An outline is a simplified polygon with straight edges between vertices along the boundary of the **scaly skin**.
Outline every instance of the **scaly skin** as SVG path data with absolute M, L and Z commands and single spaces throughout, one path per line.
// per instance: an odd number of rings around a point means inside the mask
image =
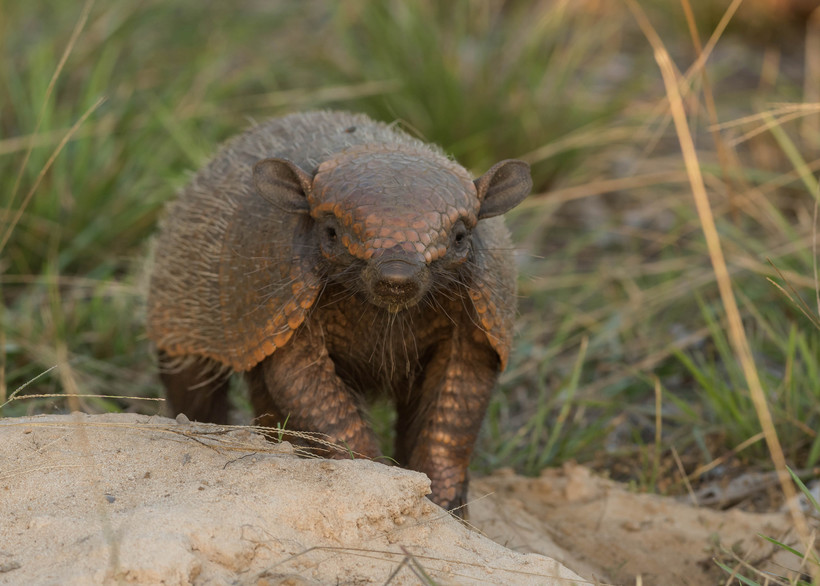
M 248 374 L 248 380 L 260 424 L 272 426 L 278 423 L 287 429 L 314 431 L 326 434 L 330 441 L 344 447 L 358 457 L 376 458 L 381 455 L 374 435 L 359 411 L 350 388 L 338 375 L 319 331 L 304 329 L 299 332 L 287 346 L 263 361 Z M 347 457 L 348 452 L 325 451 L 325 455 L 333 457 Z
M 287 418 L 287 429 L 322 431 L 335 442 L 362 456 L 374 458 L 381 456 L 372 433 L 363 419 L 359 397 L 375 394 L 379 388 L 393 388 L 399 417 L 394 458 L 402 465 L 424 472 L 431 478 L 433 501 L 450 510 L 466 503 L 467 469 L 475 442 L 498 371 L 498 357 L 482 331 L 469 321 L 455 324 L 441 319 L 444 312 L 457 319 L 463 312 L 464 298 L 437 299 L 440 309 L 417 307 L 394 319 L 366 301 L 350 297 L 342 287 L 330 286 L 318 301 L 319 308 L 312 317 L 321 329 L 301 329 L 287 346 L 250 371 L 248 378 L 256 412 L 268 414 L 259 422 L 270 426 Z M 336 458 L 348 457 L 345 451 L 322 452 Z
M 431 158 L 428 150 L 380 145 L 363 145 L 351 149 L 319 166 L 314 189 L 308 197 L 311 216 L 317 219 L 329 214 L 334 216 L 343 229 L 342 243 L 353 257 L 368 260 L 395 247 L 420 262 L 430 263 L 443 257 L 446 251 L 447 235 L 457 221 L 462 218 L 470 229 L 476 225 L 479 206 L 475 186 L 464 170 L 453 164 L 445 168 L 439 158 Z
M 474 446 L 498 373 L 498 358 L 480 331 L 470 327 L 467 332 L 461 331 L 452 339 L 437 348 L 426 370 L 426 375 L 416 389 L 416 395 L 429 402 L 420 409 L 407 409 L 407 402 L 400 403 L 399 417 L 408 420 L 397 451 L 401 462 L 412 469 L 424 472 L 431 478 L 433 500 L 448 510 L 456 510 L 459 515 L 466 516 L 464 508 L 467 502 L 468 468 Z

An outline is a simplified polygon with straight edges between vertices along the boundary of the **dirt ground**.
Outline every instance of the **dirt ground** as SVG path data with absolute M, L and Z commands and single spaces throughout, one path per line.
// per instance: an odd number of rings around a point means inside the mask
M 718 584 L 727 577 L 711 559 L 723 550 L 731 550 L 738 558 L 781 570 L 793 562 L 757 536 L 758 532 L 788 541 L 790 524 L 786 515 L 715 511 L 656 496 L 636 494 L 577 465 L 546 471 L 538 478 L 525 478 L 505 470 L 472 482 L 469 529 L 424 498 L 430 483 L 424 475 L 367 461 L 331 461 L 297 458 L 288 444 L 274 445 L 248 430 L 233 430 L 142 415 L 74 415 L 0 419 L 0 584 L 91 584 L 114 583 L 157 584 L 471 584 L 635 584 L 639 576 L 642 584 Z

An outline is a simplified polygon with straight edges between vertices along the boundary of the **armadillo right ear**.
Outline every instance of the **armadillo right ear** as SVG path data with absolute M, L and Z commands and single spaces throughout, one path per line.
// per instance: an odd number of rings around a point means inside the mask
M 296 164 L 285 159 L 269 158 L 260 161 L 255 164 L 253 170 L 253 180 L 258 194 L 271 203 L 284 211 L 292 213 L 305 213 L 309 211 L 307 197 L 312 187 L 313 178 Z
M 496 216 L 505 213 L 520 203 L 530 192 L 532 185 L 530 166 L 525 162 L 519 160 L 509 159 L 500 162 L 491 167 L 486 173 L 474 181 L 478 197 L 481 204 L 478 216 L 479 220 Z

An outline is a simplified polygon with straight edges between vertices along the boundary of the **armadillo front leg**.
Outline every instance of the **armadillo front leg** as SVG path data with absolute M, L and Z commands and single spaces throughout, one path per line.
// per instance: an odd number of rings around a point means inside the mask
M 413 393 L 412 404 L 399 405 L 399 426 L 405 433 L 399 438 L 397 454 L 406 461 L 409 468 L 426 473 L 431 480 L 432 488 L 431 500 L 465 518 L 468 481 L 468 467 L 479 430 L 498 376 L 499 362 L 497 354 L 487 343 L 483 333 L 479 331 L 476 335 L 468 334 L 466 339 L 456 337 L 440 346 L 427 368 L 423 379 Z
M 280 424 L 285 430 L 316 432 L 326 435 L 328 440 L 340 446 L 342 450 L 318 450 L 324 455 L 335 458 L 348 458 L 353 451 L 355 457 L 377 458 L 381 455 L 375 436 L 360 413 L 355 395 L 336 374 L 335 366 L 326 349 L 321 336 L 305 328 L 297 333 L 285 347 L 279 349 L 255 367 L 247 376 L 258 421 L 266 425 Z

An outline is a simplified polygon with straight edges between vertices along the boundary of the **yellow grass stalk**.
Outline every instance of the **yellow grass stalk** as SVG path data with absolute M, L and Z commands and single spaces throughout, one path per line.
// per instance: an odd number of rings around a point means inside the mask
M 717 151 L 718 159 L 733 215 L 736 216 L 740 206 L 738 196 L 733 187 L 730 171 L 730 163 L 726 145 L 718 129 L 711 130 L 714 143 Z M 717 109 L 706 68 L 702 67 L 700 71 L 704 99 L 711 127 L 715 127 L 718 123 Z M 689 0 L 681 0 L 693 44 L 698 58 L 703 54 L 703 48 L 694 15 Z

